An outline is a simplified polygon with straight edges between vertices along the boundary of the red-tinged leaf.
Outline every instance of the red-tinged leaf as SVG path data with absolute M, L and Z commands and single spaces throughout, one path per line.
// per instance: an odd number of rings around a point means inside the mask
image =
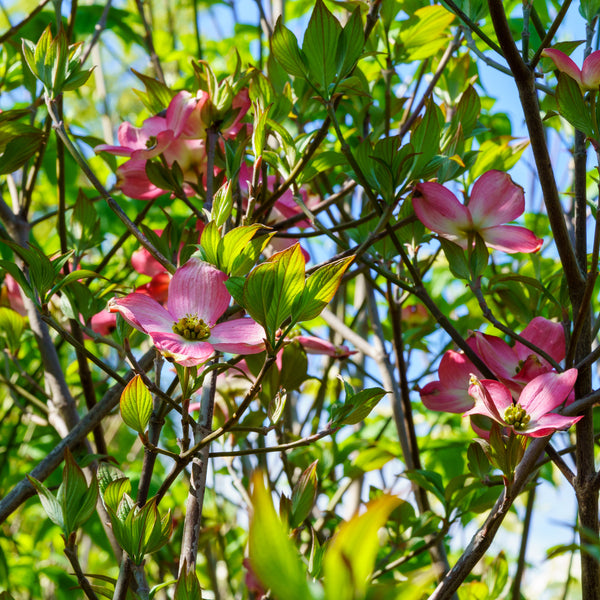
M 265 486 L 263 475 L 257 472 L 253 477 L 253 488 L 252 495 L 253 515 L 250 523 L 249 540 L 249 557 L 254 573 L 265 588 L 271 590 L 271 597 L 275 600 L 311 600 L 313 596 L 308 585 L 304 566 L 284 527 L 275 511 L 270 493 Z
M 139 375 L 136 375 L 127 385 L 122 393 L 120 401 L 120 410 L 124 423 L 139 433 L 144 433 L 153 410 L 153 403 L 151 395 Z
M 369 576 L 373 570 L 379 546 L 378 530 L 383 527 L 393 509 L 397 507 L 401 502 L 400 498 L 386 495 L 368 504 L 366 512 L 341 525 L 328 547 L 323 562 L 326 598 L 341 600 L 352 600 L 365 597 Z

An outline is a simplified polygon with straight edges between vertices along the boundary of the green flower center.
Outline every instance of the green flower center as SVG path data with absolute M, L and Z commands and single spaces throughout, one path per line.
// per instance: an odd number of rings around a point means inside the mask
M 158 141 L 156 136 L 150 136 L 146 142 L 145 145 L 147 149 L 152 149 L 156 147 Z
M 172 328 L 173 332 L 181 336 L 187 340 L 204 341 L 210 337 L 210 327 L 201 319 L 200 319 L 195 315 L 186 315 L 173 324 Z
M 504 419 L 506 424 L 512 426 L 516 430 L 522 430 L 526 428 L 531 419 L 531 418 L 521 406 L 522 405 L 518 404 L 510 406 L 505 410 Z

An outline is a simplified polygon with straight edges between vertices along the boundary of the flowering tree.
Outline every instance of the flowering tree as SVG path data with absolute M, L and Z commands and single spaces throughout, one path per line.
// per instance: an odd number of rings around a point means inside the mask
M 0 175 L 1 367 L 0 597 L 4 598 L 223 599 L 520 599 L 538 593 L 529 568 L 534 552 L 552 572 L 544 598 L 600 599 L 599 474 L 596 465 L 598 378 L 598 191 L 600 52 L 595 46 L 600 6 L 597 0 L 529 2 L 422 0 L 243 2 L 64 2 L 10 2 L 1 13 Z M 543 535 L 552 518 L 567 523 L 565 539 L 556 542 Z M 538 498 L 558 492 L 562 500 L 546 515 Z

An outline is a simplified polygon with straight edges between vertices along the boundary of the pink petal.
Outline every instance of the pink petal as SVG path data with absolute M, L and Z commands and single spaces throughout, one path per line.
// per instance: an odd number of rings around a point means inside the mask
M 187 340 L 181 336 L 172 332 L 157 332 L 151 335 L 151 336 L 157 348 L 164 354 L 182 366 L 196 366 L 204 363 L 214 355 L 214 348 L 210 343 L 203 341 L 195 341 Z
M 467 233 L 472 227 L 469 210 L 463 205 L 458 200 L 448 189 L 437 183 L 426 182 L 417 185 L 412 198 L 413 205 L 417 218 L 427 227 L 431 230 L 446 237 L 452 241 L 466 245 Z
M 149 200 L 157 197 L 165 193 L 165 191 L 153 185 L 149 180 L 146 174 L 145 167 L 145 161 L 135 160 L 129 160 L 117 169 L 117 184 L 125 195 L 131 198 Z
M 551 321 L 543 317 L 535 317 L 522 332 L 520 336 L 533 343 L 543 350 L 556 361 L 559 362 L 564 359 L 566 352 L 566 346 L 564 330 L 562 324 Z M 515 351 L 520 360 L 525 360 L 533 351 L 519 342 L 518 341 L 515 345 Z
M 189 118 L 197 104 L 197 100 L 187 91 L 181 91 L 173 97 L 167 109 L 166 120 L 167 128 L 172 130 L 174 137 L 179 137 L 183 132 Z
M 109 335 L 116 327 L 116 315 L 105 310 L 102 311 L 92 316 L 90 322 L 91 329 L 95 332 L 103 336 Z
M 514 220 L 524 213 L 525 205 L 523 189 L 512 181 L 508 174 L 497 170 L 490 170 L 480 176 L 473 186 L 468 206 L 474 227 L 477 230 L 495 226 Z
M 556 49 L 548 48 L 543 51 L 542 54 L 552 59 L 554 62 L 558 70 L 570 76 L 581 85 L 583 85 L 582 78 L 582 74 L 580 70 L 571 58 L 570 58 L 564 53 Z
M 517 432 L 532 437 L 543 437 L 552 433 L 558 429 L 566 429 L 584 417 L 582 416 L 568 417 L 552 413 L 543 415 L 535 421 L 531 421 L 525 430 L 523 430 Z
M 537 377 L 527 384 L 523 390 L 519 399 L 519 402 L 533 421 L 537 421 L 543 415 L 548 413 L 564 402 L 567 397 L 573 388 L 578 374 L 577 369 L 571 369 L 559 374 L 552 372 L 545 373 Z
M 356 353 L 356 351 L 352 351 L 346 346 L 339 346 L 328 341 L 315 336 L 298 336 L 292 339 L 298 342 L 303 348 L 307 354 L 315 354 L 324 355 L 336 358 L 346 358 L 351 355 Z
M 594 51 L 584 61 L 582 68 L 582 73 L 581 77 L 584 88 L 592 90 L 597 90 L 600 85 L 600 51 Z
M 468 358 L 463 354 L 450 349 L 445 353 L 440 362 L 438 373 L 440 380 L 447 389 L 468 390 L 469 386 L 470 375 L 473 374 L 480 376 L 479 372 Z
M 517 356 L 513 349 L 503 340 L 496 336 L 475 332 L 472 338 L 475 342 L 475 350 L 477 353 L 496 376 L 500 378 L 510 379 L 517 373 L 519 366 L 519 361 Z
M 188 315 L 196 316 L 212 327 L 228 307 L 231 297 L 223 282 L 228 278 L 226 274 L 197 258 L 191 258 L 187 263 L 176 271 L 170 284 L 167 305 L 168 310 L 177 320 Z
M 541 247 L 543 243 L 542 239 L 536 237 L 534 233 L 523 227 L 511 225 L 499 225 L 490 228 L 482 229 L 480 233 L 487 246 L 507 253 L 524 252 L 529 253 L 538 251 Z
M 211 329 L 210 342 L 216 350 L 238 354 L 252 354 L 262 352 L 265 347 L 264 341 L 265 335 L 264 328 L 251 319 L 246 317 L 217 324 Z
M 131 263 L 133 267 L 138 273 L 150 276 L 153 276 L 164 271 L 164 267 L 144 248 L 141 248 L 133 253 L 131 259 Z
M 427 384 L 420 391 L 421 399 L 424 405 L 430 410 L 455 413 L 462 413 L 474 407 L 473 399 L 468 395 L 468 388 L 462 389 L 458 389 L 446 388 L 441 381 L 435 381 Z
M 475 407 L 463 414 L 468 415 L 480 414 L 491 418 L 499 423 L 504 425 L 504 412 L 508 407 L 513 405 L 511 392 L 506 386 L 499 382 L 492 380 L 483 379 L 478 382 L 471 385 L 469 389 L 469 394 L 475 399 Z
M 172 333 L 172 327 L 176 319 L 161 305 L 155 300 L 144 294 L 134 293 L 122 298 L 114 298 L 110 300 L 107 307 L 110 312 L 117 312 L 121 314 L 126 321 L 139 330 L 149 334 L 153 332 L 167 332 Z

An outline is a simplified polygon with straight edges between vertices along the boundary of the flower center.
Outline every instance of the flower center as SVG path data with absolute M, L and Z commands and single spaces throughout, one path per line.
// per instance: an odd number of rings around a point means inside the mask
M 516 430 L 522 430 L 526 428 L 531 419 L 531 418 L 521 406 L 522 405 L 518 404 L 510 406 L 505 410 L 504 419 L 506 424 L 512 426 Z
M 187 340 L 204 341 L 210 337 L 210 327 L 201 319 L 200 319 L 195 315 L 186 315 L 173 324 L 172 328 L 173 332 L 183 337 Z
M 154 149 L 156 146 L 158 141 L 156 136 L 150 136 L 146 142 L 145 145 L 147 149 Z

